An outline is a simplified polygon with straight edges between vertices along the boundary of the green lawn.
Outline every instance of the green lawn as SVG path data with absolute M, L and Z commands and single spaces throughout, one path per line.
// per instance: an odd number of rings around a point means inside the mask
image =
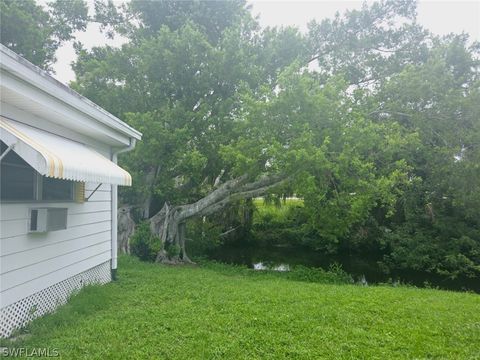
M 291 208 L 298 207 L 303 207 L 303 199 L 294 199 L 290 198 L 285 201 L 281 200 L 281 206 L 276 206 L 274 203 L 266 204 L 262 198 L 257 198 L 253 200 L 256 210 L 254 214 L 254 223 L 258 222 L 267 217 L 274 219 L 280 223 L 285 223 Z
M 119 281 L 100 287 L 96 286 L 87 288 L 54 314 L 37 320 L 27 329 L 32 335 L 16 342 L 14 346 L 43 347 L 56 348 L 63 358 L 114 359 L 314 359 L 322 358 L 343 359 L 391 359 L 395 358 L 480 359 L 480 295 L 403 287 L 343 285 L 313 283 L 292 280 L 276 274 L 251 274 L 245 270 L 220 266 L 194 267 L 172 267 L 143 263 L 131 258 L 125 257 L 119 263 Z

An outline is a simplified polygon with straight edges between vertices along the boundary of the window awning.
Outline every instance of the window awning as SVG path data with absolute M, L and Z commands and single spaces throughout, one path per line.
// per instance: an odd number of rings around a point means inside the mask
M 80 143 L 28 125 L 0 117 L 0 138 L 8 146 L 13 146 L 13 150 L 38 172 L 42 175 L 50 177 L 75 181 L 103 183 L 130 186 L 132 181 L 129 173 L 96 151 Z

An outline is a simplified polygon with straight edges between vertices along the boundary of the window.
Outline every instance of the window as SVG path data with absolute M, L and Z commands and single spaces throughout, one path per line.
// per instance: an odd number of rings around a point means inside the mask
M 31 167 L 13 151 L 11 151 L 2 159 L 0 172 L 1 172 L 0 180 L 1 194 L 1 200 L 35 200 L 35 194 L 36 174 L 35 170 Z M 2 141 L 1 148 L 1 154 L 6 150 L 6 146 Z
M 74 201 L 75 182 L 66 180 L 44 177 L 37 172 L 19 156 L 14 151 L 10 151 L 1 161 L 0 174 L 0 199 L 3 201 Z M 0 153 L 3 153 L 8 147 L 1 141 L 1 146 Z
M 42 200 L 73 200 L 73 182 L 65 180 L 52 178 L 42 177 L 43 182 L 42 183 Z

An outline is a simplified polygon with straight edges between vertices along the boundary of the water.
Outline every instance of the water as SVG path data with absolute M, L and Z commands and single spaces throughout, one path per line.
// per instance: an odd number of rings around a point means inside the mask
M 290 266 L 287 264 L 271 264 L 267 262 L 259 262 L 257 263 L 253 263 L 252 266 L 254 270 L 269 270 L 283 272 L 290 271 Z
M 411 270 L 404 270 L 386 274 L 379 265 L 380 257 L 372 255 L 367 256 L 355 254 L 327 255 L 307 249 L 286 247 L 241 247 L 223 246 L 216 249 L 208 255 L 211 259 L 231 264 L 244 265 L 256 270 L 290 271 L 291 267 L 297 265 L 327 269 L 334 263 L 340 264 L 344 270 L 352 276 L 356 282 L 364 282 L 369 284 L 384 283 L 388 282 L 409 284 L 421 287 L 428 286 L 460 291 L 468 290 L 480 293 L 480 279 L 464 278 L 451 279 L 430 273 Z

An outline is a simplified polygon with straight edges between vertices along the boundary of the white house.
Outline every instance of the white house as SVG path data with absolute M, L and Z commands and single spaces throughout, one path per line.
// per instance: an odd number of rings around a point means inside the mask
M 107 283 L 114 277 L 117 266 L 117 185 L 131 186 L 131 176 L 116 164 L 117 154 L 133 149 L 141 134 L 114 116 L 56 80 L 1 44 L 0 52 L 1 88 L 0 120 L 1 156 L 0 252 L 0 337 L 9 336 L 13 330 L 24 325 L 33 318 L 52 311 L 60 304 L 64 303 L 72 292 L 89 283 Z

